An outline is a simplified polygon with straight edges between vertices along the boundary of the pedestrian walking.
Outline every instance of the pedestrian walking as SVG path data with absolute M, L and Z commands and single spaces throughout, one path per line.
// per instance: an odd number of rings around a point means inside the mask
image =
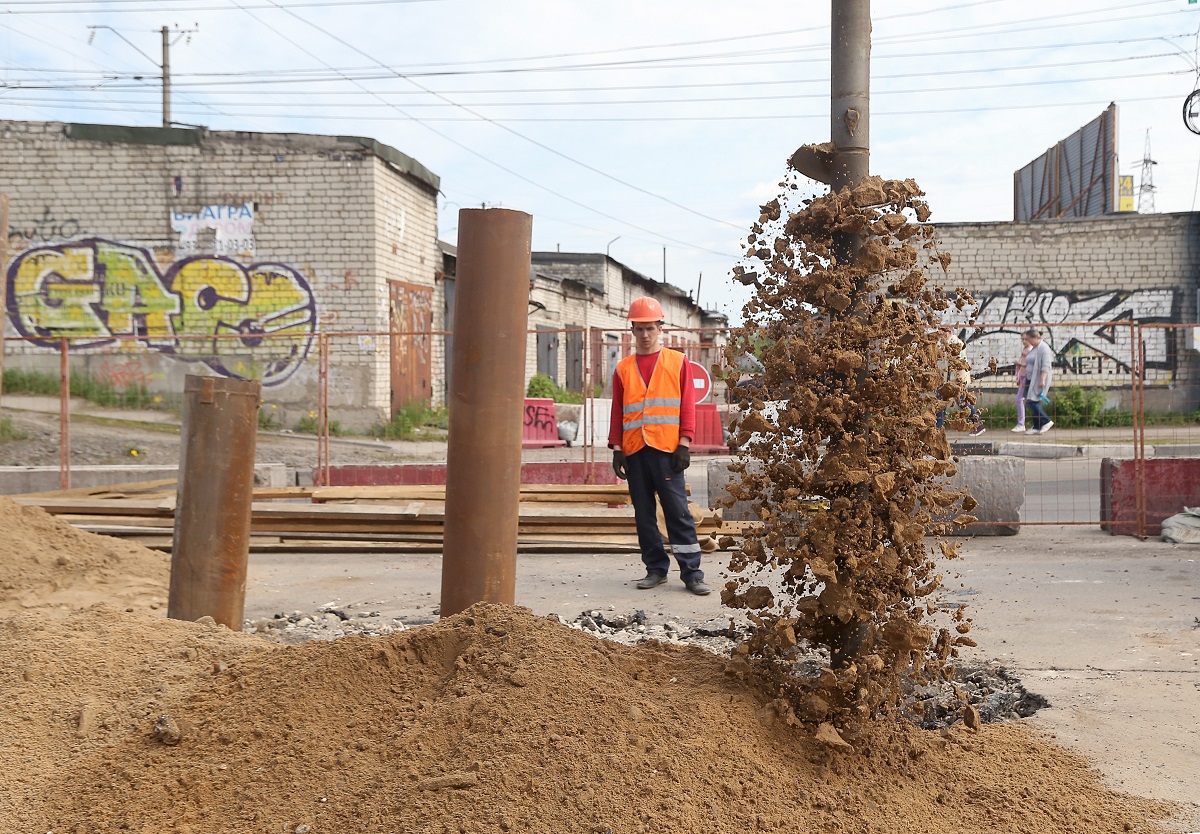
M 1055 425 L 1044 410 L 1044 403 L 1048 403 L 1048 391 L 1052 382 L 1052 368 L 1055 354 L 1044 340 L 1040 331 L 1032 327 L 1024 332 L 1030 344 L 1030 350 L 1026 358 L 1026 400 L 1031 426 L 1027 429 L 1026 434 L 1033 435 L 1045 433 Z
M 1017 424 L 1010 430 L 1014 432 L 1026 432 L 1026 409 L 1025 402 L 1026 398 L 1027 382 L 1026 364 L 1028 355 L 1032 348 L 1027 334 L 1023 332 L 1020 336 L 1022 346 L 1022 350 L 1015 364 L 1016 376 L 1016 393 L 1015 400 Z
M 613 403 L 608 447 L 613 451 L 613 469 L 618 477 L 627 480 L 634 511 L 639 544 L 647 575 L 636 583 L 637 589 L 651 589 L 666 582 L 671 563 L 657 525 L 655 495 L 661 503 L 668 536 L 685 587 L 697 596 L 711 593 L 700 566 L 701 552 L 693 518 L 689 510 L 684 473 L 690 464 L 690 444 L 695 434 L 695 392 L 690 365 L 682 353 L 660 345 L 664 315 L 660 304 L 653 297 L 640 297 L 631 302 L 627 317 L 634 337 L 635 353 L 618 362 L 613 379 Z

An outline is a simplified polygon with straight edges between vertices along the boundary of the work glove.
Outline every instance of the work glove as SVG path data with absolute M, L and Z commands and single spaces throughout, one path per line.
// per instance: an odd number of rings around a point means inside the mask
M 617 477 L 621 479 L 627 479 L 625 454 L 620 450 L 613 450 L 612 468 Z
M 670 464 L 671 470 L 676 473 L 683 473 L 690 465 L 690 449 L 686 446 L 680 445 L 672 454 Z

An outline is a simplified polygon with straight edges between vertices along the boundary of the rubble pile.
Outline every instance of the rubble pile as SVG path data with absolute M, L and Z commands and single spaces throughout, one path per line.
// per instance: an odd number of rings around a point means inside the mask
M 243 631 L 255 633 L 284 644 L 296 645 L 313 640 L 328 641 L 351 635 L 357 635 L 373 637 L 387 635 L 414 625 L 426 624 L 434 620 L 430 619 L 406 622 L 399 618 L 384 618 L 379 611 L 372 610 L 370 602 L 341 604 L 330 602 L 312 612 L 294 611 L 277 613 L 273 616 L 248 620 L 244 624 Z
M 781 197 L 765 205 L 749 239 L 746 262 L 734 271 L 755 292 L 745 309 L 745 324 L 729 342 L 726 364 L 737 369 L 752 355 L 763 370 L 734 389 L 734 396 L 749 403 L 733 428 L 742 454 L 730 492 L 734 500 L 750 500 L 763 523 L 748 533 L 721 598 L 726 605 L 747 610 L 754 626 L 742 652 L 801 721 L 842 726 L 900 709 L 907 683 L 949 678 L 959 646 L 971 645 L 970 621 L 961 605 L 938 626 L 934 601 L 941 579 L 934 556 L 955 559 L 957 545 L 942 539 L 931 549 L 924 538 L 968 521 L 975 500 L 944 485 L 956 469 L 944 432 L 935 425 L 937 412 L 966 392 L 953 372 L 967 366 L 949 332 L 940 326 L 944 313 L 972 304 L 965 289 L 948 292 L 926 279 L 926 268 L 947 266 L 949 257 L 936 251 L 928 208 L 916 183 L 868 177 L 853 189 L 793 204 L 798 174 L 792 173 Z M 826 664 L 801 668 L 795 662 L 804 645 L 824 650 Z

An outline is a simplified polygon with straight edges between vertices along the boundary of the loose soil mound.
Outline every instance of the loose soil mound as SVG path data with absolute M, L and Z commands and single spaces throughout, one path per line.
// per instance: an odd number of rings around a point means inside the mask
M 850 751 L 816 741 L 811 727 L 792 726 L 722 659 L 697 649 L 654 644 L 632 648 L 599 640 L 522 609 L 481 605 L 433 625 L 378 638 L 352 637 L 285 648 L 215 627 L 96 607 L 42 623 L 13 618 L 0 624 L 0 768 L 0 831 L 267 832 L 704 832 L 792 831 L 931 832 L 1117 832 L 1149 829 L 1166 808 L 1103 790 L 1083 761 L 1013 724 L 940 735 L 896 724 L 868 725 Z
M 58 519 L 0 498 L 0 615 L 0 721 L 0 834 L 36 832 L 410 832 L 745 832 L 749 831 L 964 832 L 1117 832 L 1152 829 L 1169 808 L 1103 789 L 1083 760 L 1013 724 L 939 734 L 892 723 L 865 724 L 849 750 L 834 732 L 795 724 L 782 701 L 768 703 L 737 665 L 699 649 L 653 643 L 634 648 L 603 641 L 522 609 L 482 605 L 436 624 L 381 637 L 357 636 L 287 648 L 213 625 L 168 620 L 147 610 L 152 594 L 165 596 L 167 563 L 158 553 L 74 530 Z M 58 613 L 101 595 L 117 603 Z
M 78 530 L 37 508 L 25 507 L 6 497 L 0 497 L 0 616 L 35 609 L 41 612 L 70 611 L 100 602 L 143 610 L 166 606 L 169 579 L 169 557 L 138 545 Z

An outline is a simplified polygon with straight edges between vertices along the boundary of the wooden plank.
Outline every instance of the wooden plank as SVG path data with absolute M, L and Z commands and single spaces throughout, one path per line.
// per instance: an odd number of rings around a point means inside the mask
M 168 487 L 175 487 L 177 479 L 172 478 L 117 484 L 110 484 L 50 491 L 26 493 L 10 496 L 15 499 L 22 498 L 61 498 L 65 499 L 86 498 L 104 494 L 118 496 L 130 495 L 150 491 L 161 491 Z
M 170 509 L 162 510 L 163 501 L 138 499 L 110 499 L 60 498 L 49 497 L 41 498 L 32 498 L 25 496 L 13 496 L 13 501 L 26 506 L 37 506 L 52 514 L 156 515 L 170 514 Z
M 289 486 L 285 487 L 258 487 L 253 490 L 253 500 L 300 499 L 310 499 L 315 488 L 311 486 Z

